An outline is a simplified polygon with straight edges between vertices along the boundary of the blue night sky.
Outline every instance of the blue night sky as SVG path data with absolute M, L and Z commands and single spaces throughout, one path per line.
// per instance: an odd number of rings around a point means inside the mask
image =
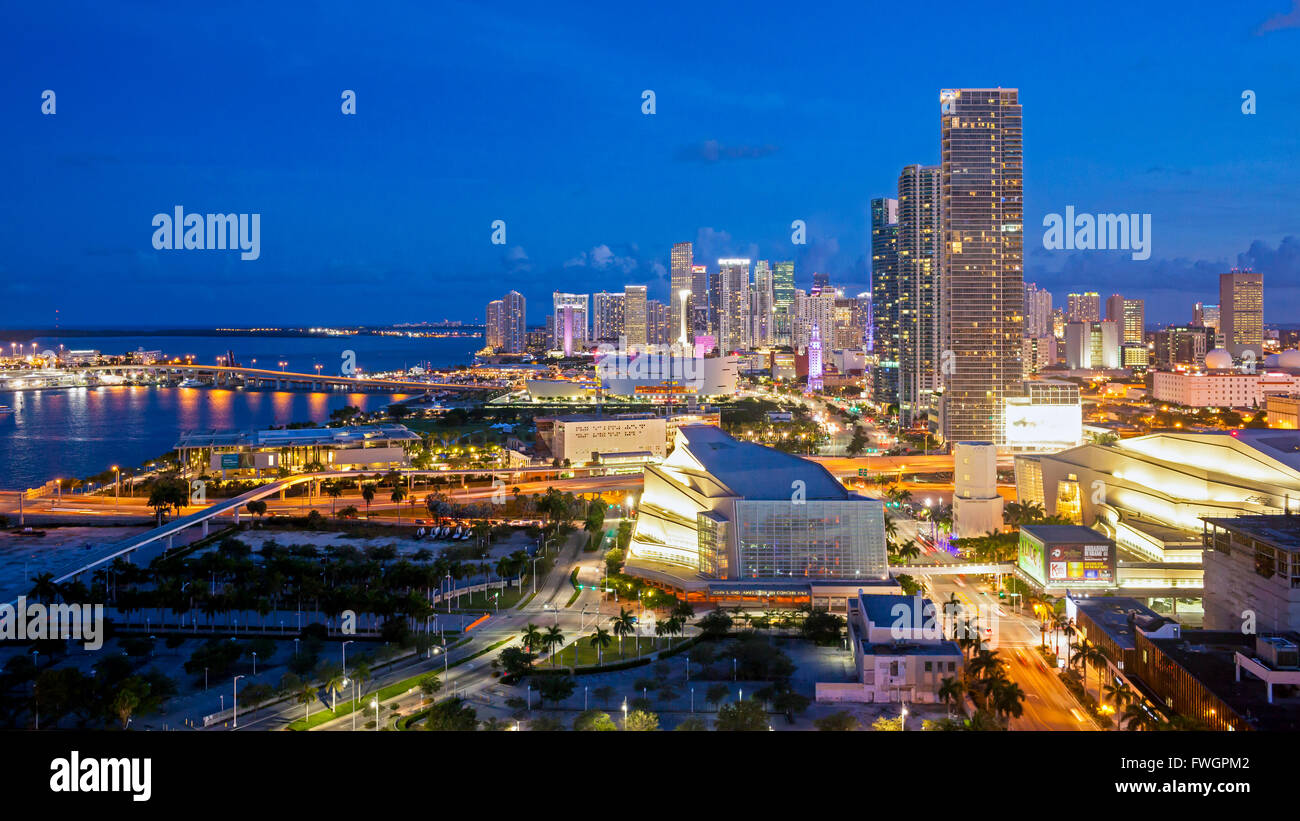
M 853 293 L 869 287 L 869 198 L 892 195 L 903 164 L 938 162 L 940 87 L 1018 86 L 1025 109 L 1026 278 L 1052 290 L 1059 305 L 1070 289 L 1146 297 L 1149 322 L 1187 321 L 1193 300 L 1217 302 L 1217 273 L 1248 264 L 1265 275 L 1267 322 L 1300 322 L 1300 8 L 1285 0 L 1147 4 L 1091 2 L 1065 13 L 1043 2 L 922 4 L 656 3 L 651 4 L 461 3 L 282 4 L 36 3 L 9 5 L 0 47 L 0 327 L 63 327 L 354 324 L 453 319 L 481 322 L 485 302 L 515 288 L 527 295 L 530 324 L 542 322 L 554 289 L 592 292 L 640 282 L 664 300 L 670 243 L 693 239 L 698 263 L 733 255 L 795 260 L 800 288 L 819 270 Z M 1122 252 L 1045 251 L 1042 217 L 1070 205 L 1079 211 L 1151 213 L 1152 258 L 1138 263 Z M 241 262 L 236 251 L 155 251 L 151 219 L 179 204 L 192 212 L 261 213 L 261 259 Z M 808 222 L 808 245 L 789 243 L 794 218 Z M 342 90 L 357 91 L 357 115 L 340 113 Z M 507 245 L 490 244 L 491 222 L 506 220 Z M 641 114 L 642 89 L 656 91 L 657 114 Z M 57 92 L 57 114 L 39 111 L 45 88 Z M 1244 89 L 1256 92 L 1258 114 L 1240 112 Z

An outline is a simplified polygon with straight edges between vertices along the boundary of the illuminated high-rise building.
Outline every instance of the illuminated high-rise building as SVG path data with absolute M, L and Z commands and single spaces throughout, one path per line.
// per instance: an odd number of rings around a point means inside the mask
M 774 322 L 774 344 L 786 346 L 792 345 L 795 281 L 794 261 L 779 261 L 774 264 L 774 296 L 773 300 Z
M 775 336 L 774 283 L 773 273 L 767 260 L 759 260 L 755 262 L 750 310 L 751 344 L 756 347 L 764 347 L 772 345 Z
M 649 343 L 648 321 L 647 286 L 629 285 L 624 287 L 624 332 L 627 346 L 644 346 Z
M 807 384 L 809 392 L 820 392 L 823 388 L 823 367 L 822 344 L 819 325 L 814 324 L 811 330 L 810 341 L 808 347 L 808 371 Z
M 690 329 L 692 337 L 708 335 L 710 331 L 710 285 L 707 265 L 692 265 L 692 272 Z
M 694 278 L 693 245 L 689 241 L 672 245 L 670 261 L 670 291 L 669 295 L 670 321 L 674 337 L 678 336 L 682 323 L 682 314 L 685 309 L 688 320 L 691 318 L 691 309 L 696 295 Z M 692 291 L 684 306 L 679 294 L 683 290 Z M 688 321 L 688 338 L 690 333 L 690 322 Z M 704 290 L 697 292 L 703 297 Z
M 871 200 L 871 226 L 873 339 L 877 362 L 872 371 L 873 398 L 884 405 L 898 400 L 898 377 L 899 339 L 897 306 L 899 286 L 897 249 L 898 233 L 898 200 L 890 198 L 876 198 Z
M 719 316 L 719 345 L 724 352 L 746 349 L 750 344 L 749 334 L 750 272 L 751 259 L 719 259 L 720 301 L 718 308 Z
M 941 385 L 939 370 L 941 363 L 940 329 L 941 207 L 941 168 L 934 166 L 908 165 L 901 171 L 898 181 L 896 251 L 897 281 L 893 323 L 897 328 L 898 398 L 903 424 L 909 424 L 916 414 L 930 408 Z
M 983 441 L 1001 445 L 1005 440 L 1005 400 L 1022 395 L 1023 275 L 1023 205 L 1022 114 L 1016 89 L 946 89 L 940 93 L 943 245 L 941 306 L 944 357 L 951 360 L 944 363 L 943 432 L 947 441 Z
M 624 295 L 620 293 L 599 292 L 594 295 L 593 338 L 598 341 L 605 342 L 617 342 L 624 332 Z
M 1037 338 L 1053 334 L 1053 318 L 1052 297 L 1050 291 L 1038 289 L 1035 283 L 1025 283 L 1025 337 Z
M 502 348 L 504 344 L 504 301 L 499 299 L 488 302 L 486 313 L 485 334 L 485 348 L 492 351 Z
M 1081 293 L 1070 293 L 1067 298 L 1067 322 L 1096 322 L 1101 321 L 1101 299 L 1099 294 L 1094 292 Z
M 526 301 L 523 295 L 517 291 L 512 290 L 503 299 L 501 326 L 502 343 L 500 348 L 509 353 L 522 353 L 527 350 Z
M 589 340 L 588 322 L 590 299 L 589 294 L 580 294 L 564 293 L 556 291 L 553 295 L 553 310 L 555 319 L 553 331 L 552 347 L 563 348 L 563 335 L 565 323 L 560 321 L 562 313 L 566 314 L 571 344 L 581 347 Z
M 1263 318 L 1262 273 L 1234 271 L 1220 275 L 1220 330 L 1225 348 L 1235 357 L 1243 356 L 1249 349 L 1258 360 L 1263 354 Z

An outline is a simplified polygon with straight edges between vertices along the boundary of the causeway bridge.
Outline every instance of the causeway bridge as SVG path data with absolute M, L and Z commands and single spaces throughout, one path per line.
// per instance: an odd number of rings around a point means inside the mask
M 423 381 L 357 376 L 298 373 L 251 367 L 170 363 L 158 363 L 149 365 L 98 365 L 76 366 L 76 372 L 84 374 L 109 374 L 127 377 L 148 374 L 155 376 L 177 376 L 183 379 L 210 381 L 215 387 L 231 387 L 242 385 L 246 387 L 286 390 L 294 389 L 320 391 L 324 390 L 414 392 L 439 391 L 469 391 L 501 388 L 506 386 L 496 383 L 427 382 Z

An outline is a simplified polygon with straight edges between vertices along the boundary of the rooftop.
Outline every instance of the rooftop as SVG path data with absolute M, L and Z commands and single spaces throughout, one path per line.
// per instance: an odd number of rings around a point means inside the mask
M 1249 515 L 1238 517 L 1207 517 L 1202 520 L 1217 528 L 1243 534 L 1268 543 L 1275 548 L 1290 550 L 1300 550 L 1300 516 L 1281 514 L 1271 515 Z
M 419 441 L 419 435 L 402 425 L 392 424 L 381 424 L 354 427 L 273 429 L 254 431 L 185 431 L 174 447 L 178 449 L 258 447 L 359 446 L 372 442 Z
M 1285 695 L 1286 686 L 1274 686 L 1274 704 L 1268 704 L 1265 683 L 1243 672 L 1241 681 L 1236 680 L 1235 652 L 1250 657 L 1256 656 L 1256 637 L 1235 631 L 1188 630 L 1178 639 L 1153 639 L 1152 644 L 1258 729 L 1273 730 L 1300 730 L 1300 697 Z M 1300 644 L 1300 634 L 1286 632 L 1281 636 Z
M 861 498 L 851 493 L 822 466 L 799 457 L 776 449 L 735 439 L 716 426 L 708 425 L 686 425 L 677 429 L 677 449 L 669 460 L 672 466 L 683 467 L 685 461 L 691 459 L 737 495 L 749 499 L 777 499 L 790 501 L 795 480 L 804 482 L 804 498 L 808 500 L 849 500 Z
M 1076 607 L 1083 612 L 1121 649 L 1136 649 L 1136 628 L 1149 634 L 1174 621 L 1159 615 L 1137 599 L 1122 597 L 1073 598 Z M 1133 625 L 1129 623 L 1130 613 L 1133 618 Z
M 1079 525 L 1055 525 L 1034 524 L 1021 526 L 1021 532 L 1026 533 L 1045 543 L 1064 543 L 1068 544 L 1079 543 L 1089 543 L 1094 544 L 1111 541 L 1103 534 L 1090 528 Z

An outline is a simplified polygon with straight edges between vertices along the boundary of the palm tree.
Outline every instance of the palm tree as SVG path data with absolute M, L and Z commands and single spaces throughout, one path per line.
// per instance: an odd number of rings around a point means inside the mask
M 1131 731 L 1146 730 L 1154 730 L 1158 723 L 1138 699 L 1126 706 L 1121 716 L 1121 723 L 1125 730 Z
M 1108 684 L 1104 686 L 1103 691 L 1104 696 L 1110 700 L 1117 711 L 1122 711 L 1130 704 L 1137 699 L 1138 695 L 1136 691 L 1131 688 L 1129 684 L 1123 682 L 1116 684 Z
M 550 656 L 551 665 L 554 666 L 556 652 L 556 648 L 563 645 L 565 638 L 563 633 L 558 626 L 550 626 L 542 640 L 547 649 Z M 575 652 L 575 665 L 576 663 L 576 650 Z
M 336 500 L 343 495 L 343 489 L 342 485 L 334 480 L 326 480 L 322 485 L 322 489 L 325 494 L 331 498 L 331 516 L 335 516 L 335 510 Z
M 351 676 L 356 683 L 360 692 L 359 695 L 364 695 L 365 689 L 365 684 L 371 679 L 372 675 L 369 665 L 364 662 L 359 662 L 354 668 Z
M 1085 639 L 1073 646 L 1074 654 L 1071 663 L 1081 665 L 1083 669 L 1083 676 L 1085 688 L 1087 683 L 1088 666 L 1090 665 L 1098 671 L 1098 685 L 1100 690 L 1102 683 L 1101 671 L 1107 663 L 1108 659 L 1104 652 L 1094 644 Z
M 404 488 L 396 484 L 390 496 L 391 501 L 396 505 L 397 515 L 397 523 L 400 524 L 400 503 L 406 498 L 407 494 Z
M 619 639 L 620 658 L 622 655 L 622 640 L 625 635 L 632 634 L 635 630 L 635 620 L 633 614 L 620 606 L 620 612 L 618 616 L 610 618 L 613 632 Z
M 896 555 L 902 562 L 907 562 L 918 558 L 921 554 L 920 548 L 916 544 L 914 540 L 910 539 L 897 548 Z
M 309 719 L 310 715 L 310 705 L 315 700 L 317 692 L 315 687 L 308 683 L 304 683 L 298 692 L 296 698 L 297 702 L 304 705 L 305 709 L 305 721 Z
M 609 632 L 601 627 L 597 627 L 595 633 L 590 640 L 590 644 L 598 650 L 598 666 L 603 664 L 603 649 L 613 642 Z
M 521 628 L 522 638 L 527 653 L 532 654 L 534 649 L 543 645 L 543 637 L 536 624 L 529 622 L 525 628 Z
M 370 505 L 376 494 L 374 486 L 372 483 L 366 483 L 362 485 L 361 494 L 366 506 L 367 518 L 369 518 Z
M 958 677 L 945 677 L 942 682 L 937 692 L 940 699 L 949 706 L 949 713 L 954 706 L 961 714 L 965 715 L 965 696 L 966 688 Z
M 1018 684 L 1004 678 L 1000 678 L 990 687 L 991 704 L 996 714 L 1004 718 L 1019 717 L 1023 714 L 1023 702 L 1026 696 Z
M 344 690 L 346 681 L 341 672 L 335 674 L 329 678 L 325 684 L 325 690 L 331 694 L 331 710 L 333 713 L 336 709 L 336 695 Z

